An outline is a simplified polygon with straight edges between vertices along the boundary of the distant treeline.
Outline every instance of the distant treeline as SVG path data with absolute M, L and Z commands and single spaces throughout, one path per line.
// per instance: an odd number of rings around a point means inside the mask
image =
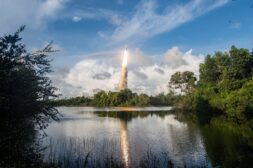
M 155 96 L 149 96 L 146 94 L 141 94 L 133 93 L 130 89 L 126 89 L 118 92 L 114 92 L 108 91 L 110 92 L 101 91 L 97 93 L 92 97 L 77 97 L 61 99 L 53 100 L 52 103 L 55 106 L 90 106 L 103 107 L 124 106 L 171 106 L 175 101 L 177 96 L 172 95 L 171 93 L 165 94 L 166 93 L 161 93 Z

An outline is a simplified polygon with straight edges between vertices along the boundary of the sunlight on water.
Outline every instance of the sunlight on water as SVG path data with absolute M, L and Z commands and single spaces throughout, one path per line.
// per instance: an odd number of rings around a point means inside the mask
M 156 107 L 136 108 L 127 108 L 123 107 L 115 108 L 106 108 L 80 107 L 63 107 L 58 109 L 63 116 L 60 122 L 54 122 L 50 124 L 46 131 L 49 137 L 52 141 L 61 142 L 58 140 L 70 139 L 77 140 L 84 139 L 86 144 L 75 142 L 77 150 L 83 148 L 83 153 L 87 153 L 91 152 L 93 156 L 100 158 L 102 154 L 106 154 L 106 156 L 110 154 L 114 155 L 118 158 L 120 158 L 126 167 L 135 166 L 145 157 L 149 154 L 148 151 L 152 151 L 152 153 L 155 157 L 162 158 L 164 153 L 171 161 L 175 165 L 182 167 L 185 165 L 196 166 L 200 166 L 204 165 L 209 167 L 210 163 L 207 157 L 202 138 L 198 129 L 182 122 L 178 121 L 170 111 L 171 107 L 164 107 L 160 108 Z M 71 151 L 69 148 L 74 145 L 66 145 L 64 150 Z M 62 148 L 61 143 L 58 143 L 58 148 Z
M 129 167 L 129 147 L 128 138 L 128 134 L 126 126 L 126 123 L 124 121 L 120 121 L 120 134 L 121 150 L 122 156 L 124 163 L 126 167 Z

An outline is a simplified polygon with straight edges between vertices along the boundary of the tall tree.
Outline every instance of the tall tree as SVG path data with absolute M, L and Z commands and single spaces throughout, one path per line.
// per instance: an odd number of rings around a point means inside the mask
M 215 59 L 213 58 L 209 55 L 205 58 L 205 60 L 203 64 L 200 64 L 200 82 L 208 83 L 212 83 L 214 84 L 218 82 L 220 74 L 218 66 L 216 63 Z
M 196 80 L 197 80 L 193 72 L 187 71 L 183 71 L 185 72 L 177 72 L 175 73 L 171 76 L 169 84 L 169 88 L 175 92 L 177 90 L 178 90 L 183 94 L 187 94 L 191 92 L 194 89 Z
M 53 52 L 51 44 L 47 45 L 45 48 L 34 53 L 30 53 L 26 50 L 25 45 L 21 43 L 20 33 L 26 28 L 23 26 L 13 35 L 5 35 L 4 37 L 0 37 L 0 128 L 4 131 L 1 131 L 0 146 L 0 151 L 4 151 L 5 153 L 1 153 L 1 158 L 0 167 L 18 167 L 30 167 L 34 160 L 36 162 L 40 159 L 31 159 L 35 158 L 34 147 L 33 149 L 36 135 L 36 130 L 42 130 L 46 128 L 47 123 L 50 119 L 57 120 L 58 118 L 58 112 L 49 102 L 51 98 L 56 96 L 54 93 L 55 89 L 52 85 L 51 81 L 46 75 L 51 72 L 50 65 L 50 60 L 47 58 L 49 53 Z

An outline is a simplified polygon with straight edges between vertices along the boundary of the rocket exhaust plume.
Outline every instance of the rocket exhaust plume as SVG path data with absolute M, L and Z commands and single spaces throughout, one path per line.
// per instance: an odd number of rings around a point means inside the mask
M 128 60 L 127 49 L 125 49 L 124 54 L 122 65 L 121 74 L 119 85 L 119 90 L 123 90 L 127 88 L 127 79 L 128 71 L 127 66 Z

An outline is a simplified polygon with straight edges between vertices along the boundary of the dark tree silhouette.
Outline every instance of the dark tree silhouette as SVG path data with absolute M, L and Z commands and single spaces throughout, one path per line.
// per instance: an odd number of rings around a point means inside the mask
M 21 43 L 20 33 L 26 28 L 23 25 L 17 32 L 12 35 L 6 35 L 0 38 L 0 126 L 1 130 L 0 147 L 0 167 L 34 167 L 40 164 L 40 156 L 38 152 L 39 148 L 36 144 L 36 139 L 38 130 L 43 130 L 46 128 L 47 124 L 50 119 L 57 120 L 58 118 L 58 112 L 49 102 L 52 97 L 57 97 L 54 93 L 55 89 L 52 85 L 51 80 L 46 75 L 51 72 L 50 65 L 50 60 L 47 58 L 49 53 L 54 52 L 50 43 L 45 48 L 34 53 L 29 53 L 26 49 L 25 45 Z

